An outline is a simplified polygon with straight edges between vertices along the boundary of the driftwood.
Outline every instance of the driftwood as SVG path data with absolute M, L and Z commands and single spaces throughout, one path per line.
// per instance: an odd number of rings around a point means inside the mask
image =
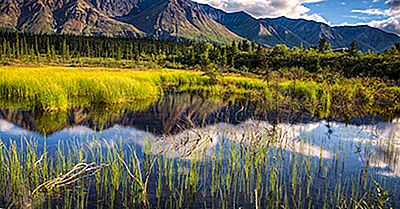
M 69 172 L 54 179 L 47 181 L 40 185 L 32 191 L 32 195 L 34 195 L 38 193 L 39 192 L 43 192 L 50 191 L 54 189 L 62 187 L 69 186 L 73 184 L 79 180 L 86 177 L 92 176 L 99 172 L 101 167 L 97 165 L 94 163 L 86 164 L 88 163 L 79 163 L 73 167 Z

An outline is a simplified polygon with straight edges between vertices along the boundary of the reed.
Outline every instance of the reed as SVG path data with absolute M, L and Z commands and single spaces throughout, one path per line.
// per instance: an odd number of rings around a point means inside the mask
M 175 157 L 180 151 L 172 149 L 161 151 L 150 143 L 141 148 L 125 145 L 121 142 L 112 143 L 100 138 L 93 138 L 82 141 L 72 139 L 59 142 L 55 151 L 48 150 L 45 142 L 36 143 L 35 139 L 1 140 L 0 156 L 0 187 L 6 189 L 0 190 L 0 207 L 52 208 L 56 207 L 71 208 L 86 208 L 90 207 L 105 208 L 174 208 L 201 207 L 230 208 L 234 207 L 259 208 L 366 208 L 387 208 L 395 201 L 384 187 L 386 180 L 369 175 L 366 171 L 357 173 L 349 178 L 342 177 L 333 183 L 329 181 L 328 161 L 317 162 L 302 149 L 289 153 L 285 152 L 285 147 L 278 146 L 271 137 L 260 133 L 250 131 L 245 134 L 219 143 L 213 148 L 199 149 L 186 157 Z

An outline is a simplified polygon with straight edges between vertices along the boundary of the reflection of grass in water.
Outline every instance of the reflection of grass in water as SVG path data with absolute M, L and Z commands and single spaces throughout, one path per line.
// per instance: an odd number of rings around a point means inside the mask
M 94 123 L 103 126 L 108 122 L 116 121 L 119 118 L 123 116 L 125 112 L 129 111 L 136 112 L 143 111 L 150 107 L 156 101 L 150 98 L 149 99 L 137 100 L 128 104 L 116 105 L 95 105 L 89 106 L 88 114 L 87 118 L 88 118 L 92 119 Z
M 337 182 L 332 185 L 327 175 L 332 172 L 325 161 L 312 160 L 306 153 L 285 153 L 283 146 L 274 147 L 275 139 L 268 135 L 257 133 L 249 133 L 238 138 L 220 143 L 211 151 L 211 156 L 207 156 L 204 148 L 191 153 L 190 158 L 183 159 L 166 156 L 175 154 L 173 149 L 159 150 L 147 143 L 139 150 L 134 147 L 122 146 L 122 142 L 114 144 L 94 138 L 84 142 L 69 140 L 60 141 L 56 153 L 49 153 L 45 146 L 44 150 L 38 148 L 34 140 L 22 139 L 23 144 L 0 145 L 0 186 L 5 189 L 0 190 L 0 206 L 8 206 L 21 207 L 30 204 L 35 208 L 44 208 L 48 206 L 68 208 L 85 208 L 89 206 L 104 208 L 132 208 L 139 207 L 184 208 L 193 207 L 238 208 L 334 208 L 387 207 L 390 199 L 387 192 L 379 185 L 375 186 L 374 181 L 363 172 L 357 172 L 352 176 L 339 175 Z M 160 155 L 161 150 L 164 155 Z
M 66 126 L 68 119 L 68 113 L 64 111 L 58 111 L 54 113 L 43 112 L 39 112 L 35 122 L 35 130 L 39 132 L 40 133 L 44 133 L 51 132 L 54 130 L 62 130 Z
M 74 105 L 67 110 L 61 110 L 53 112 L 48 112 L 33 108 L 29 109 L 21 109 L 18 107 L 12 107 L 2 108 L 1 112 L 5 119 L 26 129 L 32 130 L 41 133 L 52 133 L 61 129 L 78 125 L 84 125 L 99 130 L 109 127 L 117 123 L 121 125 L 131 124 L 131 121 L 136 119 L 140 120 L 141 124 L 157 124 L 161 122 L 160 130 L 169 131 L 178 124 L 184 125 L 181 128 L 188 126 L 200 125 L 208 115 L 219 110 L 226 104 L 221 97 L 212 97 L 204 98 L 200 96 L 187 94 L 181 94 L 166 94 L 160 101 L 154 102 L 152 98 L 145 100 L 137 100 L 131 103 L 110 105 L 98 104 Z
M 112 122 L 117 120 L 124 115 L 125 112 L 130 111 L 134 112 L 146 110 L 152 103 L 154 103 L 153 99 L 137 100 L 128 104 L 102 105 L 96 105 L 84 106 L 88 109 L 84 113 L 80 112 L 76 112 L 72 115 L 76 118 L 82 117 L 83 118 L 89 119 L 100 129 L 105 126 L 108 122 Z M 52 132 L 63 129 L 68 122 L 69 111 L 57 111 L 52 113 L 44 112 L 38 112 L 42 117 L 37 118 L 36 131 L 43 132 L 44 130 Z M 71 108 L 74 109 L 74 107 Z
M 90 122 L 95 127 L 99 129 L 106 126 L 109 123 L 113 123 L 122 117 L 127 112 L 139 112 L 148 109 L 155 101 L 151 98 L 148 99 L 136 100 L 127 104 L 117 104 L 111 105 L 97 104 L 89 104 L 81 106 L 80 105 L 76 106 L 74 105 L 70 108 L 66 110 L 61 110 L 52 112 L 42 111 L 32 107 L 20 110 L 20 106 L 14 107 L 7 106 L 3 111 L 5 111 L 6 118 L 16 124 L 33 131 L 41 133 L 52 133 L 63 129 L 67 127 L 76 125 L 82 122 Z
M 290 110 L 307 112 L 312 115 L 324 118 L 331 117 L 347 120 L 353 117 L 361 116 L 380 115 L 387 117 L 391 117 L 399 112 L 400 108 L 400 87 L 389 86 L 382 82 L 365 79 L 344 79 L 338 83 L 333 84 L 323 83 L 319 83 L 312 81 L 292 81 L 274 82 L 270 83 L 269 87 L 273 92 L 271 97 L 267 97 L 267 103 L 270 109 L 279 108 Z

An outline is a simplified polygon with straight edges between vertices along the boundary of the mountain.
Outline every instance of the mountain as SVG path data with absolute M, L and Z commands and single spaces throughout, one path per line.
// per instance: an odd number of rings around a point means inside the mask
M 370 51 L 381 52 L 400 42 L 400 37 L 369 26 L 351 26 L 333 27 L 323 23 L 303 19 L 273 18 L 257 19 L 244 12 L 228 13 L 205 4 L 196 3 L 189 0 L 0 0 L 0 27 L 26 32 L 39 33 L 78 34 L 97 36 L 112 36 L 135 37 L 151 36 L 160 39 L 174 39 L 179 38 L 211 41 L 220 43 L 247 39 L 268 46 L 283 44 L 292 47 L 303 45 L 309 47 L 317 45 L 321 38 L 325 38 L 335 48 L 347 47 L 355 40 L 362 51 Z
M 300 36 L 305 46 L 309 46 L 316 45 L 321 38 L 326 38 L 329 43 L 335 48 L 348 47 L 353 41 L 357 41 L 360 50 L 364 51 L 373 50 L 371 51 L 381 52 L 389 48 L 400 41 L 400 37 L 394 34 L 388 33 L 382 30 L 368 26 L 348 26 L 332 27 L 326 24 L 313 21 L 305 20 L 291 19 L 280 17 L 281 18 L 271 19 L 271 21 Z M 288 43 L 286 44 L 290 46 L 292 44 Z
M 389 33 L 382 31 L 382 30 L 367 26 L 351 26 L 353 27 L 343 26 L 334 28 L 342 35 L 345 40 L 356 40 L 361 50 L 366 51 L 369 49 L 373 51 L 383 51 L 389 47 L 387 46 L 392 46 L 397 43 L 399 43 L 399 36 Z
M 218 42 L 224 42 L 241 39 L 241 37 L 228 29 L 223 25 L 208 17 L 206 13 L 202 9 L 201 5 L 195 3 L 188 0 L 161 0 L 157 2 L 153 2 L 153 4 L 144 10 L 134 11 L 127 15 L 118 19 L 129 24 L 134 25 L 143 31 L 158 38 L 180 37 L 194 39 L 206 39 Z
M 276 25 L 278 25 L 283 28 L 280 30 L 285 30 L 290 31 L 295 34 L 301 39 L 303 44 L 308 47 L 314 45 L 319 42 L 320 38 L 324 38 L 335 48 L 348 46 L 349 43 L 347 43 L 341 34 L 337 32 L 334 28 L 326 24 L 302 19 L 297 20 L 281 17 L 277 18 L 268 20 L 266 20 L 271 22 Z M 296 45 L 299 43 L 290 43 L 290 42 L 286 44 L 290 46 Z
M 78 34 L 91 35 L 119 36 L 138 37 L 145 34 L 132 25 L 120 22 L 107 15 L 107 14 L 100 10 L 87 0 L 0 0 L 0 26 L 25 32 L 38 33 Z

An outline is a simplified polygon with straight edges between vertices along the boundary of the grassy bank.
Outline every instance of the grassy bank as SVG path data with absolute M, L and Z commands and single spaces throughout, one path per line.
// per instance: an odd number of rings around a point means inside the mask
M 136 104 L 143 100 L 149 105 L 159 99 L 167 89 L 198 94 L 208 97 L 212 96 L 218 98 L 245 98 L 265 103 L 266 108 L 281 108 L 302 110 L 323 117 L 340 114 L 347 116 L 354 115 L 354 109 L 359 110 L 359 114 L 394 114 L 400 110 L 400 87 L 388 84 L 375 79 L 339 79 L 334 82 L 330 80 L 319 82 L 308 79 L 298 79 L 276 78 L 267 81 L 255 77 L 251 78 L 232 74 L 223 74 L 219 75 L 197 71 L 163 69 L 153 70 L 133 70 L 113 68 L 44 67 L 21 67 L 9 66 L 0 68 L 0 90 L 1 106 L 5 107 L 9 106 L 38 107 L 47 111 L 64 110 L 74 105 L 103 104 Z
M 38 106 L 46 110 L 64 109 L 75 103 L 83 104 L 88 103 L 101 103 L 110 104 L 131 103 L 140 100 L 157 99 L 162 93 L 164 88 L 177 88 L 188 91 L 192 89 L 200 89 L 208 86 L 209 78 L 202 76 L 201 72 L 182 71 L 172 70 L 161 70 L 133 71 L 117 69 L 95 68 L 42 67 L 36 68 L 11 67 L 0 68 L 0 94 L 2 99 L 5 100 Z

